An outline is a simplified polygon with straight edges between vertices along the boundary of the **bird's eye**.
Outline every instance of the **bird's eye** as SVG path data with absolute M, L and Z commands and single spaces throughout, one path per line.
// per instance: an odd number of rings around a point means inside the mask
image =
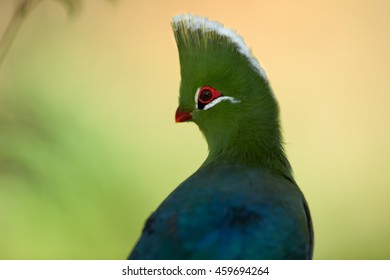
M 219 91 L 209 86 L 203 86 L 199 91 L 197 98 L 197 108 L 200 109 L 204 109 L 205 106 L 222 95 Z
M 212 93 L 209 89 L 205 89 L 200 93 L 199 97 L 199 101 L 203 103 L 205 103 L 209 102 L 212 98 Z

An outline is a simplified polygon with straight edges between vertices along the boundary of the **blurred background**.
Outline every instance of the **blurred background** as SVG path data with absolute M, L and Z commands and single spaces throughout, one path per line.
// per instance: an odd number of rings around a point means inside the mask
M 144 220 L 174 188 L 196 170 L 207 155 L 207 144 L 194 124 L 174 124 L 174 118 L 180 81 L 178 55 L 170 24 L 171 17 L 179 13 L 188 12 L 218 20 L 241 34 L 266 71 L 280 104 L 287 153 L 294 170 L 296 179 L 309 202 L 315 224 L 315 259 L 390 259 L 390 176 L 388 160 L 390 153 L 390 18 L 388 14 L 390 2 L 381 0 L 329 1 L 227 1 L 213 0 L 205 1 L 175 0 L 111 1 L 37 0 L 37 5 L 28 12 L 0 68 L 0 259 L 125 259 L 140 235 Z M 18 5 L 24 1 L 0 0 L 0 38 L 4 35 Z

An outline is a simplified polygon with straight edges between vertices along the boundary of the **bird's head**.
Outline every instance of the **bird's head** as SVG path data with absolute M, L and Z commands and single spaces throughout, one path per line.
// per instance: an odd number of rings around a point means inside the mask
M 198 125 L 208 141 L 210 152 L 214 151 L 218 153 L 230 146 L 252 143 L 266 148 L 281 142 L 279 127 L 278 106 L 271 89 L 264 71 L 241 37 L 232 30 L 224 28 L 221 24 L 204 18 L 190 15 L 179 15 L 173 18 L 172 25 L 179 52 L 181 75 L 179 106 L 176 112 L 176 122 L 193 121 Z

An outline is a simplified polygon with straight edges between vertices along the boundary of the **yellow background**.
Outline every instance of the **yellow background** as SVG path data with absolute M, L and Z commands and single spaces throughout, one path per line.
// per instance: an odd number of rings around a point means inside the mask
M 338 1 L 268 1 L 166 0 L 120 1 L 113 5 L 105 1 L 84 1 L 81 10 L 70 18 L 56 0 L 42 2 L 26 19 L 0 71 L 0 259 L 124 259 L 139 236 L 144 220 L 176 186 L 194 172 L 208 154 L 206 144 L 195 124 L 174 124 L 180 77 L 177 51 L 170 25 L 170 18 L 179 13 L 188 12 L 217 20 L 242 35 L 266 71 L 280 104 L 287 154 L 295 172 L 295 176 L 309 203 L 315 225 L 315 259 L 390 259 L 390 175 L 388 162 L 390 154 L 390 16 L 390 2 L 378 0 Z M 0 0 L 0 35 L 12 16 L 15 1 Z

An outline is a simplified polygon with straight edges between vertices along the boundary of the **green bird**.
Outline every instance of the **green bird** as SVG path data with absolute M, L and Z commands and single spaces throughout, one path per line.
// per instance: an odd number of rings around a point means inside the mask
M 284 151 L 280 125 L 278 104 L 264 71 L 241 37 L 231 30 L 216 22 L 200 17 L 184 14 L 173 18 L 172 25 L 178 49 L 181 69 L 181 78 L 179 106 L 176 112 L 176 122 L 195 122 L 208 141 L 209 155 L 199 169 L 172 192 L 146 221 L 142 235 L 128 259 L 311 259 L 313 254 L 313 230 L 309 209 L 304 196 L 294 180 L 289 162 Z

